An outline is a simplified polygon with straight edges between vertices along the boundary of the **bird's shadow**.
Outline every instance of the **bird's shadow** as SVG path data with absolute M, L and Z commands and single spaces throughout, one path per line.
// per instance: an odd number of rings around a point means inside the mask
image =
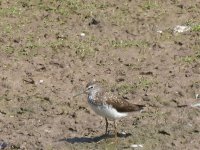
M 60 141 L 64 141 L 72 144 L 77 143 L 87 143 L 98 142 L 105 139 L 112 138 L 115 136 L 113 135 L 107 134 L 103 134 L 103 135 L 92 137 L 81 137 L 65 138 L 58 140 Z M 131 135 L 130 133 L 125 134 L 121 134 L 119 133 L 117 134 L 118 138 L 123 138 L 121 137 L 125 138 Z

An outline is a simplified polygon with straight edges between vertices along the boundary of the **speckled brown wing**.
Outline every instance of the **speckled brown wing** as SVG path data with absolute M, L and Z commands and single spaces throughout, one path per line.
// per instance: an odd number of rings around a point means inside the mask
M 97 93 L 96 94 L 94 98 L 94 100 L 93 100 L 96 105 L 103 105 L 103 99 L 102 99 L 104 95 L 104 91 L 101 91 Z
M 130 112 L 142 110 L 145 106 L 143 105 L 134 104 L 127 102 L 129 101 L 124 100 L 114 97 L 109 97 L 111 98 L 107 98 L 107 100 L 105 102 L 110 105 L 111 105 L 119 112 Z

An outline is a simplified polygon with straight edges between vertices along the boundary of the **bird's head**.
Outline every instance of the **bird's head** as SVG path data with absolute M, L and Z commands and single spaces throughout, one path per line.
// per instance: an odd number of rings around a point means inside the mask
M 74 97 L 75 97 L 82 94 L 89 94 L 89 93 L 101 91 L 101 87 L 100 83 L 99 83 L 95 81 L 96 82 L 90 82 L 86 85 L 86 89 L 80 93 L 75 95 Z

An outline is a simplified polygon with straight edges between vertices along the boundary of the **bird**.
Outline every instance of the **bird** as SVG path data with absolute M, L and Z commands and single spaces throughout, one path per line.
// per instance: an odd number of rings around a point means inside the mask
M 133 104 L 126 100 L 124 100 L 122 99 L 110 92 L 105 90 L 105 88 L 103 88 L 100 82 L 94 81 L 96 82 L 90 82 L 86 85 L 86 89 L 82 92 L 74 96 L 77 96 L 83 94 L 87 94 L 88 96 L 87 100 L 89 104 L 95 113 L 105 118 L 106 125 L 105 134 L 108 134 L 108 120 L 114 121 L 114 123 L 115 139 L 117 136 L 117 131 L 116 120 L 127 116 L 129 112 L 139 111 L 143 109 L 145 106 L 146 105 Z

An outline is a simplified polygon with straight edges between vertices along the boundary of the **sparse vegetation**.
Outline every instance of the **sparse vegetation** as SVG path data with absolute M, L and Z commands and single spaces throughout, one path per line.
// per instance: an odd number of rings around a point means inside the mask
M 145 2 L 144 2 L 142 6 L 143 8 L 148 10 L 158 8 L 159 7 L 158 2 L 150 0 L 149 0 Z
M 148 88 L 154 83 L 152 81 L 146 78 L 142 77 L 140 79 L 139 77 L 139 82 L 137 83 L 137 87 L 142 88 Z
M 2 17 L 5 17 L 14 16 L 12 17 L 17 16 L 21 15 L 22 11 L 21 8 L 12 6 L 11 7 L 3 8 L 1 8 L 0 13 L 1 18 Z
M 120 95 L 124 95 L 125 94 L 134 92 L 136 90 L 137 86 L 133 84 L 124 84 L 120 85 L 118 88 L 117 86 L 117 90 L 119 94 Z
M 200 27 L 199 23 L 200 11 L 198 1 L 190 1 L 186 2 L 178 0 L 167 1 L 149 0 L 140 1 L 128 0 L 120 1 L 106 0 L 102 1 L 92 0 L 88 1 L 78 0 L 19 0 L 15 1 L 0 0 L 1 7 L 0 12 L 0 100 L 0 150 L 2 145 L 2 140 L 7 143 L 6 149 L 130 149 L 130 144 L 142 144 L 144 150 L 149 149 L 199 149 L 199 128 L 200 120 L 196 118 L 200 115 L 199 108 L 185 107 L 184 104 L 192 104 L 194 100 L 198 101 L 199 83 L 200 41 L 199 37 Z M 132 114 L 128 117 L 120 120 L 118 133 L 125 132 L 119 138 L 117 143 L 111 138 L 112 130 L 108 138 L 100 138 L 104 131 L 104 124 L 99 116 L 95 116 L 87 104 L 85 95 L 75 98 L 73 96 L 77 89 L 84 90 L 85 84 L 94 79 L 100 81 L 114 92 L 118 92 L 119 96 L 125 98 L 131 103 L 142 104 L 146 105 L 145 111 Z M 189 32 L 174 34 L 173 29 L 178 25 L 186 25 L 191 27 Z M 130 136 L 125 137 L 125 133 Z
M 127 48 L 135 46 L 137 47 L 144 48 L 148 46 L 148 42 L 140 40 L 136 41 L 137 40 L 116 40 L 114 41 L 110 41 L 112 47 L 117 48 Z
M 195 59 L 195 58 L 191 56 L 184 56 L 186 57 L 182 57 L 182 59 L 184 62 L 191 63 L 196 60 Z
M 181 57 L 181 60 L 186 63 L 190 63 L 190 64 L 196 61 L 197 61 L 197 60 L 199 56 L 197 55 L 198 56 L 193 55 L 195 56 L 187 56 Z
M 136 90 L 140 89 L 149 88 L 150 88 L 153 83 L 153 82 L 148 79 L 147 79 L 143 77 L 139 78 L 138 82 L 130 84 L 131 83 L 124 83 L 116 87 L 117 92 L 118 90 L 119 95 L 123 95 L 125 94 L 132 93 L 132 94 L 136 92 Z
M 200 25 L 199 24 L 197 25 L 192 26 L 192 31 L 200 32 Z
M 88 44 L 83 42 L 79 42 L 81 43 L 76 43 L 75 47 L 76 53 L 81 59 L 83 59 L 87 57 L 88 56 L 89 56 L 93 55 L 95 51 L 91 46 L 91 45 Z

